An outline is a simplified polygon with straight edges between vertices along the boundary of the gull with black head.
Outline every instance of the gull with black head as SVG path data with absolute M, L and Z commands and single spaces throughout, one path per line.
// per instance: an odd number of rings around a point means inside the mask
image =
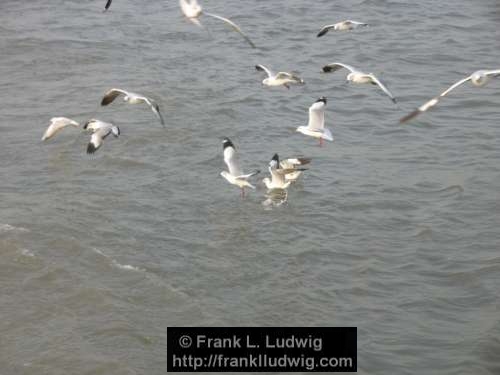
M 105 106 L 113 102 L 118 96 L 123 95 L 123 100 L 130 104 L 139 104 L 143 103 L 147 104 L 159 119 L 163 127 L 165 127 L 163 116 L 161 114 L 158 104 L 151 99 L 145 96 L 124 90 L 115 88 L 113 88 L 106 92 L 101 102 L 101 106 Z
M 295 130 L 301 133 L 318 139 L 319 141 L 319 145 L 322 146 L 324 140 L 333 141 L 334 139 L 329 129 L 325 128 L 324 121 L 325 123 L 324 113 L 327 100 L 325 97 L 321 97 L 312 104 L 309 109 L 309 118 L 307 126 L 300 126 Z
M 89 143 L 87 147 L 87 153 L 92 154 L 96 152 L 102 145 L 104 140 L 108 135 L 113 134 L 116 139 L 120 134 L 120 129 L 116 126 L 110 123 L 105 122 L 100 120 L 90 119 L 83 127 L 83 129 L 91 132 L 92 134 Z
M 412 112 L 400 119 L 400 123 L 406 122 L 414 118 L 420 114 L 428 110 L 433 107 L 445 96 L 449 93 L 456 88 L 469 81 L 476 87 L 480 87 L 485 85 L 494 77 L 500 76 L 500 69 L 495 70 L 479 70 L 474 72 L 467 77 L 455 83 L 448 88 L 440 94 L 425 103 Z
M 349 65 L 337 62 L 336 62 L 326 65 L 322 68 L 323 72 L 328 73 L 334 72 L 344 68 L 350 71 L 346 78 L 348 82 L 359 84 L 369 84 L 376 85 L 390 98 L 393 103 L 397 102 L 395 97 L 393 95 L 381 81 L 372 73 L 365 73 Z
M 248 181 L 249 178 L 261 172 L 258 169 L 248 174 L 243 173 L 240 167 L 237 153 L 234 145 L 229 138 L 224 138 L 222 142 L 223 146 L 223 151 L 224 161 L 228 167 L 228 171 L 223 171 L 220 173 L 222 177 L 226 179 L 229 183 L 238 186 L 241 190 L 241 197 L 245 197 L 245 186 L 255 190 L 255 186 L 251 185 Z

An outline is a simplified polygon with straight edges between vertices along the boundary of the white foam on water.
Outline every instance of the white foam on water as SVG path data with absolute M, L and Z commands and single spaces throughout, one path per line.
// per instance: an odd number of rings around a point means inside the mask
M 0 224 L 0 232 L 8 232 L 12 231 L 25 232 L 29 232 L 29 230 L 25 228 L 21 227 L 17 227 L 9 224 Z

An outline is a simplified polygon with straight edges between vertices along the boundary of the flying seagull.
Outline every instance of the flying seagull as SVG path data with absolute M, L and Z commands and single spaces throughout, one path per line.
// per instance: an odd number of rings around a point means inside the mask
M 105 7 L 105 10 L 104 11 L 108 10 L 111 5 L 112 1 L 113 0 L 107 0 Z
M 340 63 L 335 62 L 324 66 L 322 71 L 326 73 L 334 72 L 340 69 L 345 68 L 351 72 L 347 76 L 347 81 L 360 84 L 364 83 L 368 83 L 379 86 L 385 94 L 387 94 L 392 101 L 396 104 L 396 100 L 392 94 L 380 80 L 372 73 L 365 73 L 358 70 L 346 64 Z
M 232 142 L 228 138 L 224 138 L 223 142 L 223 149 L 224 161 L 227 166 L 229 171 L 223 171 L 220 173 L 229 183 L 240 187 L 241 191 L 241 196 L 244 197 L 245 196 L 245 192 L 244 188 L 247 187 L 254 189 L 256 188 L 247 181 L 251 177 L 261 172 L 257 170 L 249 174 L 243 174 L 240 168 L 238 159 L 235 148 Z
M 442 97 L 446 96 L 446 95 L 457 87 L 469 81 L 474 85 L 479 87 L 484 85 L 489 82 L 492 77 L 500 76 L 500 70 L 478 70 L 467 77 L 457 82 L 440 94 L 432 99 L 428 101 L 409 114 L 400 119 L 400 123 L 406 122 L 436 105 Z
M 324 35 L 330 30 L 340 31 L 344 31 L 351 30 L 360 26 L 368 26 L 368 24 L 351 20 L 347 20 L 333 24 L 324 26 L 317 35 L 317 37 L 320 37 Z
M 120 134 L 120 129 L 116 126 L 110 123 L 108 123 L 95 119 L 91 119 L 85 124 L 83 128 L 88 131 L 91 131 L 92 133 L 90 141 L 87 147 L 87 153 L 92 154 L 101 147 L 103 141 L 108 135 L 112 134 L 117 138 Z
M 262 179 L 268 190 L 279 189 L 286 189 L 291 185 L 292 180 L 286 178 L 287 175 L 292 174 L 306 170 L 307 169 L 301 168 L 294 168 L 296 167 L 286 169 L 281 167 L 281 165 L 278 154 L 274 154 L 274 155 L 269 163 L 269 171 L 271 175 L 271 179 L 267 178 Z
M 324 127 L 324 109 L 328 100 L 324 97 L 321 97 L 309 107 L 309 120 L 307 126 L 301 126 L 297 128 L 297 131 L 305 135 L 311 136 L 319 139 L 319 145 L 322 146 L 323 139 L 330 141 L 333 141 L 334 139 L 329 129 Z
M 115 100 L 119 95 L 124 95 L 124 100 L 130 104 L 138 104 L 143 103 L 147 104 L 156 115 L 159 119 L 163 127 L 165 127 L 164 120 L 160 112 L 160 109 L 157 103 L 156 104 L 153 100 L 142 95 L 115 88 L 113 88 L 107 92 L 106 92 L 101 102 L 101 106 L 106 106 Z
M 81 124 L 71 119 L 63 117 L 55 117 L 50 119 L 50 124 L 43 135 L 41 140 L 44 141 L 52 137 L 61 130 L 70 125 L 76 127 L 77 127 Z
M 308 158 L 288 158 L 280 161 L 279 165 L 281 169 L 288 170 L 293 170 L 293 172 L 285 174 L 285 179 L 288 181 L 295 182 L 305 169 L 299 167 L 310 163 L 312 159 Z
M 286 72 L 279 72 L 275 74 L 269 69 L 263 65 L 260 64 L 255 66 L 257 71 L 263 71 L 267 74 L 267 78 L 262 81 L 262 84 L 269 86 L 284 86 L 288 89 L 290 88 L 289 84 L 305 84 L 304 80 L 297 76 L 297 75 Z
M 204 15 L 220 20 L 226 23 L 233 29 L 237 32 L 249 43 L 252 48 L 255 48 L 255 44 L 244 34 L 240 27 L 230 20 L 221 16 L 203 11 L 201 6 L 198 4 L 197 0 L 179 0 L 180 7 L 184 15 L 192 22 L 198 26 L 202 27 L 202 25 L 199 18 Z

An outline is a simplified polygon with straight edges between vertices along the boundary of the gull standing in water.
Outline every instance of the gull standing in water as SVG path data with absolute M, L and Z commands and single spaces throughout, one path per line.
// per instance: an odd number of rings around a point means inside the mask
M 255 66 L 257 71 L 263 71 L 267 74 L 267 78 L 262 81 L 262 84 L 269 86 L 284 86 L 288 89 L 290 88 L 289 84 L 305 84 L 304 80 L 294 74 L 286 72 L 279 72 L 275 74 L 269 69 L 260 64 Z
M 109 134 L 113 134 L 117 138 L 120 134 L 120 129 L 116 126 L 110 123 L 108 123 L 95 119 L 91 119 L 84 125 L 84 129 L 92 132 L 91 138 L 89 143 L 87 147 L 87 153 L 92 154 L 101 147 L 103 141 Z
M 392 94 L 386 87 L 385 85 L 381 83 L 379 79 L 372 73 L 365 73 L 354 68 L 346 64 L 334 62 L 323 67 L 323 72 L 327 73 L 334 72 L 340 69 L 345 68 L 351 72 L 347 76 L 347 81 L 359 84 L 367 83 L 379 86 L 385 94 L 387 94 L 392 101 L 396 104 L 396 99 Z
M 138 104 L 143 103 L 147 104 L 156 115 L 159 119 L 163 127 L 165 127 L 164 121 L 159 108 L 158 104 L 153 101 L 153 100 L 142 95 L 115 88 L 113 88 L 107 92 L 106 92 L 101 102 L 101 106 L 106 106 L 115 100 L 119 95 L 124 95 L 124 100 L 130 104 Z
M 52 137 L 61 130 L 70 125 L 75 127 L 79 127 L 79 123 L 71 119 L 63 117 L 55 117 L 50 119 L 50 124 L 43 135 L 41 140 L 44 141 L 51 138 Z
M 243 174 L 240 168 L 238 159 L 235 148 L 232 142 L 228 138 L 224 138 L 223 142 L 223 149 L 224 161 L 227 166 L 229 171 L 223 171 L 220 173 L 222 177 L 226 179 L 229 183 L 238 186 L 241 190 L 241 196 L 244 197 L 245 196 L 245 192 L 244 188 L 247 187 L 254 189 L 256 188 L 247 181 L 251 177 L 261 172 L 257 170 L 249 174 Z
M 442 97 L 446 96 L 446 95 L 457 87 L 469 81 L 471 81 L 473 85 L 480 87 L 484 85 L 490 81 L 492 77 L 500 76 L 500 69 L 495 70 L 479 70 L 473 73 L 469 76 L 455 83 L 439 95 L 428 101 L 409 114 L 400 119 L 400 123 L 406 122 L 436 105 Z
M 333 24 L 324 26 L 317 35 L 317 37 L 320 37 L 324 35 L 330 30 L 332 29 L 336 31 L 346 31 L 351 30 L 360 26 L 368 26 L 368 24 L 351 20 L 346 20 Z
M 179 0 L 180 7 L 184 15 L 192 22 L 198 26 L 203 27 L 199 19 L 203 15 L 205 15 L 222 21 L 226 23 L 237 32 L 249 43 L 252 48 L 255 48 L 255 44 L 244 34 L 240 27 L 230 20 L 221 16 L 203 11 L 201 6 L 198 4 L 197 0 Z
M 271 175 L 271 179 L 267 178 L 262 179 L 268 190 L 279 189 L 287 189 L 290 185 L 293 180 L 289 179 L 285 177 L 289 174 L 295 174 L 302 171 L 307 170 L 303 168 L 298 168 L 294 167 L 286 169 L 281 167 L 278 154 L 274 154 L 274 155 L 269 163 L 269 171 Z
M 301 126 L 296 129 L 299 132 L 305 135 L 311 136 L 319 139 L 319 145 L 322 146 L 323 140 L 333 141 L 334 139 L 329 129 L 324 127 L 324 109 L 328 100 L 324 97 L 321 97 L 314 103 L 310 106 L 309 111 L 309 120 L 307 126 Z

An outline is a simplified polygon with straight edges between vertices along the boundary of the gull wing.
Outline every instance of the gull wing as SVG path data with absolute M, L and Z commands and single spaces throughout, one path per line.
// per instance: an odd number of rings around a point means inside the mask
M 439 102 L 440 98 L 445 96 L 457 87 L 468 81 L 473 77 L 471 75 L 457 82 L 452 85 L 447 89 L 437 96 L 426 102 L 422 105 L 407 115 L 400 119 L 399 123 L 404 123 L 414 118 L 420 114 L 427 111 L 434 106 Z M 490 71 L 494 74 L 499 74 L 500 70 L 498 71 Z
M 255 66 L 256 70 L 260 71 L 264 71 L 267 75 L 268 77 L 272 77 L 273 76 L 273 72 L 268 68 L 263 65 L 259 64 Z
M 228 168 L 230 174 L 235 177 L 238 176 L 242 176 L 243 174 L 241 171 L 239 164 L 238 155 L 237 157 L 236 150 L 232 147 L 227 147 L 224 151 L 224 161 L 226 164 Z
M 110 5 L 111 7 L 112 0 L 107 0 L 105 7 L 105 11 L 109 9 Z
M 347 69 L 351 72 L 357 72 L 359 71 L 349 65 L 337 62 L 336 62 L 325 65 L 322 69 L 323 69 L 323 72 L 327 73 L 334 72 L 343 68 Z
M 280 164 L 281 168 L 285 169 L 296 168 L 297 166 L 309 164 L 311 162 L 311 158 L 290 158 L 282 160 L 281 159 Z
M 368 24 L 366 23 L 350 20 L 346 20 L 345 22 L 352 25 L 359 26 L 368 26 Z
M 317 35 L 317 37 L 320 37 L 324 35 L 331 29 L 335 28 L 335 24 L 330 24 L 332 25 L 327 25 L 323 26 Z
M 493 75 L 495 77 L 499 75 L 500 75 L 500 70 L 492 70 L 484 72 L 485 75 L 490 76 L 488 75 Z
M 124 90 L 113 88 L 112 89 L 105 93 L 104 97 L 102 98 L 101 105 L 104 106 L 109 104 L 115 100 L 119 95 L 126 95 L 129 93 Z
M 311 130 L 320 130 L 324 129 L 324 113 L 325 103 L 321 101 L 320 101 L 313 103 L 309 108 L 309 119 L 307 127 Z
M 381 88 L 390 98 L 393 102 L 394 103 L 396 103 L 397 102 L 393 95 L 392 94 L 387 88 L 375 75 L 371 74 L 370 75 L 370 76 L 373 82 Z
M 79 123 L 75 121 L 68 118 L 62 117 L 55 117 L 50 119 L 50 124 L 47 128 L 42 137 L 42 141 L 44 141 L 50 138 L 56 134 L 58 132 L 69 125 L 77 127 L 79 126 Z
M 162 125 L 165 129 L 165 123 L 160 111 L 159 105 L 150 99 L 146 97 L 144 97 L 145 102 L 149 105 L 151 109 L 157 116 L 159 118 Z
M 297 75 L 286 72 L 278 72 L 275 78 L 278 79 L 287 79 L 287 78 L 294 81 L 298 83 L 304 83 L 304 80 L 302 79 L 298 76 Z
M 244 39 L 249 43 L 252 48 L 256 48 L 255 44 L 243 33 L 240 27 L 230 20 L 221 16 L 212 13 L 204 12 L 205 15 L 218 19 L 226 23 L 231 26 L 234 30 L 241 34 Z
M 236 178 L 239 179 L 247 180 L 249 178 L 260 173 L 260 170 L 256 170 L 252 172 L 251 173 L 237 176 Z

